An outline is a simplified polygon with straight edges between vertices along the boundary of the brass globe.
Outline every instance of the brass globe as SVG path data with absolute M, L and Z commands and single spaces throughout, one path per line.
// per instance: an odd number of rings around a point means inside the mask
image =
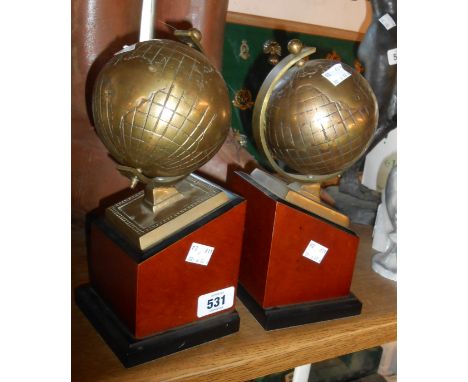
M 344 63 L 322 59 L 303 61 L 302 57 L 314 52 L 315 48 L 307 48 L 309 52 L 291 55 L 275 68 L 264 83 L 258 107 L 256 127 L 256 139 L 271 164 L 274 159 L 277 163 L 272 164 L 275 170 L 294 180 L 309 181 L 319 181 L 338 174 L 353 164 L 366 150 L 374 134 L 378 120 L 378 108 L 375 96 L 367 81 L 355 70 Z M 338 63 L 350 76 L 335 85 L 322 74 Z
M 334 173 L 349 167 L 364 152 L 374 133 L 378 119 L 378 111 L 375 97 L 367 81 L 355 70 L 341 62 L 341 66 L 352 75 L 336 86 L 321 74 L 338 62 L 327 60 L 312 60 L 299 67 L 295 67 L 285 74 L 273 91 L 267 111 L 267 141 L 275 157 L 284 162 L 291 168 L 302 174 L 324 175 Z
M 136 169 L 148 178 L 163 178 L 184 177 L 210 160 L 220 148 L 227 136 L 230 124 L 230 104 L 226 85 L 220 74 L 209 62 L 203 54 L 188 46 L 178 42 L 167 40 L 149 40 L 128 48 L 117 54 L 107 63 L 98 76 L 94 89 L 92 105 L 95 126 L 99 136 L 114 159 L 122 165 Z

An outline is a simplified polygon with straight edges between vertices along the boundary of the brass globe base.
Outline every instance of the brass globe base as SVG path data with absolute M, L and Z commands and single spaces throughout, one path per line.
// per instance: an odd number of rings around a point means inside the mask
M 106 209 L 106 220 L 124 236 L 128 239 L 131 244 L 138 249 L 145 250 L 155 245 L 175 232 L 180 230 L 205 215 L 229 201 L 229 197 L 219 188 L 200 177 L 192 174 L 175 185 L 171 187 L 148 188 Z
M 249 175 L 258 183 L 272 193 L 281 198 L 297 206 L 305 209 L 334 223 L 347 228 L 350 224 L 349 218 L 322 202 L 320 198 L 320 184 L 303 184 L 296 182 L 288 184 L 274 176 L 258 169 L 256 169 Z
M 144 192 L 144 201 L 148 207 L 152 209 L 153 213 L 157 213 L 162 210 L 172 205 L 178 201 L 184 198 L 184 195 L 178 191 L 177 187 L 173 186 L 167 187 L 153 187 L 150 185 L 146 185 Z

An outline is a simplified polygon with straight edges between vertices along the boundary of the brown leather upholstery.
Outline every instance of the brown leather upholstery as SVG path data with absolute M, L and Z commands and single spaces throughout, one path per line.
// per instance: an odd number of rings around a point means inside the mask
M 102 198 L 128 186 L 128 181 L 116 171 L 115 164 L 108 155 L 107 151 L 98 138 L 90 121 L 90 113 L 89 106 L 93 83 L 99 70 L 112 55 L 124 45 L 138 41 L 139 28 L 141 12 L 141 0 L 72 0 L 72 100 L 71 111 L 72 121 L 71 142 L 72 164 L 72 216 L 81 216 L 98 206 L 99 202 Z
M 109 156 L 107 151 L 97 136 L 91 121 L 90 101 L 95 78 L 108 59 L 125 44 L 138 42 L 142 0 L 72 0 L 72 103 L 71 107 L 72 123 L 71 145 L 72 159 L 72 217 L 82 218 L 84 214 L 97 207 L 102 199 L 129 186 L 129 181 L 115 170 L 115 163 Z M 173 28 L 197 27 L 202 33 L 202 45 L 209 59 L 219 68 L 221 66 L 225 19 L 227 10 L 228 0 L 157 0 L 155 28 L 157 38 L 170 38 Z M 216 156 L 201 171 L 213 179 L 225 181 L 228 163 L 245 163 L 251 160 L 251 156 L 244 150 L 239 151 L 232 142 L 227 142 Z
M 228 0 L 161 0 L 157 0 L 156 15 L 156 25 L 158 38 L 172 38 L 173 28 L 182 29 L 194 27 L 198 29 L 202 32 L 202 39 L 201 43 L 207 56 L 212 64 L 220 70 L 222 61 L 222 53 L 224 38 L 224 28 L 228 4 Z

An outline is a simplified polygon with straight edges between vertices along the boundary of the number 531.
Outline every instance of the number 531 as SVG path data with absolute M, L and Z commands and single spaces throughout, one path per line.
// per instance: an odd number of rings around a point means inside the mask
M 224 305 L 225 303 L 225 295 L 220 296 L 222 297 L 216 297 L 208 300 L 207 303 L 207 309 L 210 309 L 215 308 L 221 305 Z

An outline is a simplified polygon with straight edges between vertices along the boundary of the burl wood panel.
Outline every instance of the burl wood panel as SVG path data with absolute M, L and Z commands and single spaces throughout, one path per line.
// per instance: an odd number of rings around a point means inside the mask
M 257 302 L 261 303 L 264 299 L 266 284 L 273 227 L 275 217 L 276 205 L 275 201 L 270 198 L 264 197 L 254 186 L 240 178 L 237 174 L 232 174 L 228 179 L 229 188 L 234 192 L 244 197 L 247 201 L 247 205 L 243 245 L 241 259 L 239 280 Z
M 171 245 L 139 265 L 138 280 L 136 337 L 143 337 L 153 333 L 162 331 L 198 320 L 197 315 L 197 305 L 199 296 L 232 286 L 237 287 L 245 214 L 246 202 L 244 201 L 227 212 Z M 193 242 L 210 246 L 215 248 L 208 265 L 206 266 L 186 262 L 185 259 Z M 232 308 L 205 317 L 210 317 L 234 310 L 235 304 Z
M 246 224 L 239 280 L 255 300 L 264 308 L 315 301 L 349 295 L 356 254 L 359 242 L 358 237 L 312 215 L 273 199 L 259 189 L 235 174 L 228 179 L 232 190 L 245 198 L 247 202 Z M 311 239 L 328 248 L 328 252 L 320 264 L 302 256 Z
M 136 315 L 135 317 L 136 303 L 137 273 L 138 265 L 112 240 L 94 224 L 92 224 L 89 241 L 90 245 L 88 259 L 89 267 L 90 281 L 99 294 L 119 317 L 131 332 L 135 332 Z
M 98 286 L 99 293 L 103 292 L 105 301 L 110 302 L 114 310 L 125 323 L 135 324 L 128 327 L 138 339 L 199 320 L 197 316 L 197 305 L 199 296 L 232 286 L 237 286 L 244 225 L 246 202 L 244 201 L 153 255 L 146 260 L 138 263 L 111 240 L 95 234 L 91 239 L 99 240 L 99 244 L 91 245 L 90 262 L 90 270 L 92 284 Z M 215 249 L 207 266 L 186 262 L 185 259 L 193 242 L 211 246 Z M 232 308 L 209 315 L 202 318 L 206 318 L 234 310 L 235 304 Z M 123 287 L 128 289 L 124 294 Z
M 263 307 L 269 307 L 323 300 L 345 296 L 349 294 L 359 240 L 357 237 L 315 217 L 279 202 L 276 205 L 276 212 L 272 236 L 267 279 Z M 328 248 L 326 255 L 319 264 L 303 256 L 305 250 L 311 240 L 316 242 Z

